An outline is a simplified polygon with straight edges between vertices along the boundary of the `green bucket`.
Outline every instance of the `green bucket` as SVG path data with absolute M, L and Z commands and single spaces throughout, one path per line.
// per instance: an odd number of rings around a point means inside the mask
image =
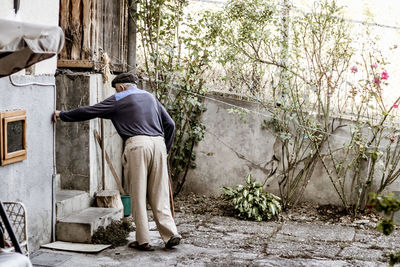
M 121 199 L 124 207 L 124 217 L 126 217 L 130 215 L 131 213 L 131 203 L 130 196 L 128 195 L 121 195 Z

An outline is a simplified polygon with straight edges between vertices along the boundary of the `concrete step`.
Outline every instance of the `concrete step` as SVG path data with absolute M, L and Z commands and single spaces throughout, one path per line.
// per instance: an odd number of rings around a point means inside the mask
M 88 193 L 84 191 L 74 190 L 61 190 L 56 192 L 56 215 L 57 221 L 70 215 L 82 210 L 90 207 L 92 201 Z
M 88 208 L 80 212 L 61 219 L 57 222 L 56 227 L 56 237 L 57 241 L 63 241 L 79 243 L 91 243 L 91 238 L 95 230 L 100 226 L 106 227 L 114 220 L 120 220 L 123 216 L 123 209 L 109 208 L 95 208 L 91 207 L 93 208 Z

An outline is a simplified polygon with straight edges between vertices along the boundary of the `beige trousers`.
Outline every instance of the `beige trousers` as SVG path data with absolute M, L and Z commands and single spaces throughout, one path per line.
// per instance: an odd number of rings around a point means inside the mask
M 173 235 L 178 235 L 176 226 L 170 210 L 168 173 L 167 164 L 167 155 L 165 143 L 163 137 L 140 136 L 135 136 L 128 139 L 126 143 L 122 161 L 124 168 L 124 172 L 128 185 L 131 202 L 132 214 L 134 218 L 136 226 L 136 239 L 139 244 L 150 243 L 148 219 L 146 205 L 146 200 L 148 201 L 152 209 L 157 228 L 165 244 Z

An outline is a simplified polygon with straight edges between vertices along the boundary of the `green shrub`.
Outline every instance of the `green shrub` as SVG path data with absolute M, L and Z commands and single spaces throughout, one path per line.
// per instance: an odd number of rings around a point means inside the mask
M 395 212 L 400 211 L 400 201 L 394 198 L 393 193 L 390 193 L 385 196 L 381 194 L 371 193 L 369 195 L 369 202 L 367 208 L 376 210 L 377 212 L 382 213 L 387 217 L 381 219 L 378 224 L 376 229 L 382 233 L 387 236 L 391 234 L 394 230 L 394 226 L 395 224 L 393 219 Z M 400 250 L 399 252 L 393 253 L 389 255 L 389 261 L 390 267 L 400 262 Z
M 400 252 L 395 252 L 397 253 L 390 254 L 389 257 L 389 262 L 390 266 L 394 266 L 396 264 L 400 263 Z
M 246 220 L 256 220 L 254 221 L 270 220 L 275 217 L 276 219 L 281 211 L 280 198 L 270 193 L 263 192 L 263 186 L 258 182 L 252 179 L 252 175 L 248 174 L 246 178 L 246 185 L 238 185 L 235 189 L 228 187 L 223 187 L 224 194 L 224 198 L 230 201 L 233 205 L 235 209 L 237 217 Z

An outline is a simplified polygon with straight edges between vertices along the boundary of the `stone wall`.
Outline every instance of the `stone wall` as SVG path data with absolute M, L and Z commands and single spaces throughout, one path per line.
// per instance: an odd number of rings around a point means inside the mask
M 94 128 L 100 133 L 100 119 L 93 119 L 93 120 L 81 122 L 59 122 L 57 125 L 57 140 L 56 144 L 57 158 L 57 171 L 61 176 L 61 189 L 67 189 L 83 190 L 88 192 L 92 195 L 102 188 L 101 153 L 101 149 L 94 136 Z M 57 86 L 57 108 L 63 110 L 73 109 L 82 106 L 92 105 L 101 101 L 115 93 L 113 88 L 108 85 L 104 85 L 101 74 L 72 73 L 68 75 L 64 74 L 56 76 Z M 122 173 L 121 159 L 122 151 L 122 141 L 109 120 L 104 120 L 105 138 L 105 146 L 115 169 L 120 177 Z M 106 162 L 106 189 L 118 189 L 108 166 Z
M 201 118 L 206 127 L 205 137 L 197 146 L 195 150 L 197 154 L 196 163 L 198 167 L 190 170 L 184 188 L 184 193 L 192 192 L 203 195 L 218 195 L 222 193 L 221 186 L 228 186 L 234 187 L 238 184 L 245 184 L 244 177 L 251 172 L 255 178 L 262 183 L 269 176 L 273 164 L 277 164 L 274 155 L 279 155 L 279 146 L 271 130 L 262 129 L 262 121 L 270 119 L 269 113 L 258 104 L 250 101 L 242 100 L 236 95 L 223 95 L 210 94 L 208 99 L 205 99 L 206 110 Z M 312 177 L 305 191 L 303 200 L 311 201 L 321 204 L 342 204 L 321 163 L 317 163 Z M 255 111 L 244 116 L 246 123 L 236 114 L 228 113 L 227 109 L 232 108 L 229 104 L 246 108 Z M 274 175 L 267 179 L 265 190 L 277 194 L 279 193 L 278 181 Z M 388 191 L 400 191 L 400 180 L 389 186 Z M 337 134 L 343 136 L 347 136 L 349 128 L 341 128 Z M 339 138 L 333 137 L 336 145 L 342 144 L 343 140 Z
M 54 86 L 50 85 L 55 83 L 53 76 L 13 76 L 12 79 L 17 86 L 11 85 L 9 77 L 0 78 L 0 112 L 15 110 L 26 110 L 26 118 L 27 127 L 26 131 L 27 153 L 27 159 L 10 165 L 0 166 L 0 201 L 21 201 L 26 207 L 27 211 L 29 246 L 31 251 L 39 248 L 40 245 L 51 241 L 52 197 L 52 179 L 54 170 L 53 167 L 53 125 L 51 121 L 51 117 L 55 108 L 54 102 L 55 94 Z

